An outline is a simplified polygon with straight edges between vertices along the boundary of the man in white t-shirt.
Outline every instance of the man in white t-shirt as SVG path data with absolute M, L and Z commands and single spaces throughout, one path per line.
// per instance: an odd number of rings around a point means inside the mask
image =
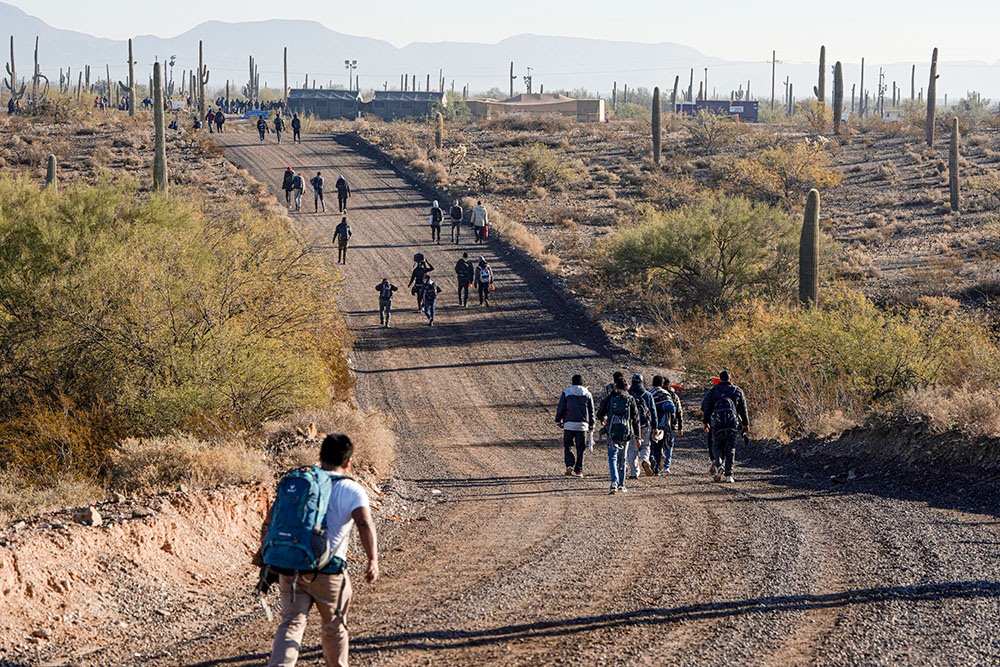
M 296 664 L 310 608 L 315 604 L 323 622 L 322 645 L 326 665 L 348 666 L 348 635 L 346 619 L 352 595 L 350 580 L 344 567 L 352 526 L 357 525 L 361 542 L 368 558 L 365 580 L 371 584 L 377 579 L 379 572 L 376 532 L 369 508 L 369 500 L 363 487 L 350 478 L 335 479 L 326 518 L 327 535 L 335 559 L 323 572 L 301 575 L 297 579 L 283 574 L 279 580 L 282 608 L 282 618 L 274 639 L 269 667 L 292 667 Z M 331 434 L 326 437 L 321 445 L 320 466 L 334 477 L 348 476 L 354 446 L 345 434 Z

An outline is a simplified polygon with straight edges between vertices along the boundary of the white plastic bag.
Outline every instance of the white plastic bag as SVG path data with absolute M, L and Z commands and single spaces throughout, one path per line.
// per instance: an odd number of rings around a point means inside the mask
M 594 447 L 594 440 L 593 429 L 589 429 L 588 432 L 587 443 L 587 447 L 588 451 L 592 451 Z

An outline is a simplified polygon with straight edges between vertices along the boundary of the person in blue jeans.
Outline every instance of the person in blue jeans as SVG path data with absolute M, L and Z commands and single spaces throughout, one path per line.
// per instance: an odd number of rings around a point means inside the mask
M 649 391 L 653 398 L 656 411 L 656 423 L 660 438 L 653 438 L 652 449 L 652 460 L 653 472 L 656 477 L 669 472 L 672 460 L 672 452 L 677 436 L 682 434 L 683 424 L 683 416 L 681 403 L 679 398 L 669 383 L 669 379 L 658 375 L 653 377 L 652 386 Z
M 428 320 L 428 326 L 433 326 L 436 310 L 436 299 L 438 294 L 443 290 L 428 276 L 427 280 L 423 285 L 423 306 L 424 312 Z
M 623 377 L 616 373 L 614 387 L 605 397 L 597 413 L 597 420 L 603 422 L 602 433 L 606 436 L 611 484 L 609 494 L 626 492 L 625 480 L 627 447 L 635 434 L 639 433 L 639 413 L 636 401 L 629 393 Z

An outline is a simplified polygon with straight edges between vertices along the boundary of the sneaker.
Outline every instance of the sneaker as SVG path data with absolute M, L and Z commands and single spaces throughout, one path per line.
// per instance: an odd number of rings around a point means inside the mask
M 734 483 L 734 479 L 733 475 L 729 474 L 731 475 L 725 475 L 722 480 L 725 483 Z
M 709 474 L 710 476 L 714 476 L 716 474 L 717 470 L 715 463 L 712 463 L 710 467 Z
M 717 469 L 716 473 L 714 474 L 713 478 L 715 482 L 719 482 L 722 481 L 724 475 L 724 471 L 721 469 Z
M 646 476 L 652 476 L 653 472 L 652 468 L 649 462 L 644 460 L 641 465 L 644 472 Z
M 623 485 L 622 485 L 618 487 L 618 491 L 622 493 L 625 493 L 627 490 L 625 486 Z
M 609 494 L 610 495 L 615 495 L 617 492 L 617 487 L 613 485 L 610 487 Z
M 574 476 L 575 476 L 579 478 L 583 478 L 584 476 L 585 475 L 581 472 L 574 472 Z
M 565 472 L 565 476 L 570 476 L 574 474 L 574 469 L 571 467 L 566 467 Z
M 671 471 L 669 467 L 665 468 L 661 471 L 661 474 L 669 474 Z
M 638 479 L 638 475 L 634 474 L 627 476 L 627 479 L 632 480 L 636 480 Z

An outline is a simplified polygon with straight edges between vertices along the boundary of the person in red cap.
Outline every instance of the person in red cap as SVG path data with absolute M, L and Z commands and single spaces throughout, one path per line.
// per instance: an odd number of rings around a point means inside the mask
M 286 194 L 286 206 L 291 207 L 291 198 L 294 187 L 293 183 L 295 175 L 291 167 L 287 167 L 284 173 L 282 187 Z

